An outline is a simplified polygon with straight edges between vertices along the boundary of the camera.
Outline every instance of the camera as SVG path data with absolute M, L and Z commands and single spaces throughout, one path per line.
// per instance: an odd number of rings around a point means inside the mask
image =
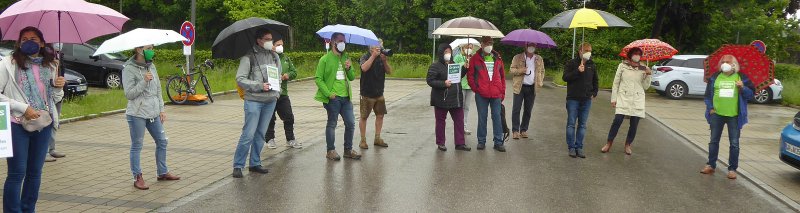
M 381 54 L 385 55 L 389 57 L 390 57 L 394 54 L 392 50 L 391 49 L 387 49 L 381 48 L 380 53 L 381 51 Z

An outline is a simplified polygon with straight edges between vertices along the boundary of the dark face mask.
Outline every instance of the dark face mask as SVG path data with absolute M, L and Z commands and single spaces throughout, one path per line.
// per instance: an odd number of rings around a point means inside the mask
M 32 55 L 39 53 L 39 52 L 41 48 L 37 42 L 30 40 L 23 42 L 21 46 L 20 47 L 20 51 L 24 54 L 29 56 Z

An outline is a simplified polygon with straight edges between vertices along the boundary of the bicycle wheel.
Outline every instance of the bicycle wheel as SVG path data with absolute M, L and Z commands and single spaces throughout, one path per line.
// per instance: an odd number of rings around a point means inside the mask
M 189 95 L 189 84 L 183 76 L 174 76 L 169 79 L 167 83 L 167 93 L 168 97 L 173 103 L 177 104 L 181 104 L 185 103 L 188 99 Z
M 210 102 L 213 103 L 214 101 L 212 97 L 212 93 L 210 84 L 209 84 L 206 76 L 204 74 L 202 77 L 201 75 L 201 80 L 205 89 L 207 93 L 207 96 Z

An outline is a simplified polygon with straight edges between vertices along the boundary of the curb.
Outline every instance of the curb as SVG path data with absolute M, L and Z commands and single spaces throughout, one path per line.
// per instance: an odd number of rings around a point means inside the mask
M 742 177 L 754 184 L 757 187 L 763 190 L 768 194 L 775 198 L 788 207 L 796 212 L 800 212 L 800 204 L 790 198 L 757 178 L 753 175 L 743 169 L 738 169 L 737 171 L 740 175 Z M 674 128 L 665 124 L 661 119 L 656 116 L 654 116 L 650 113 L 646 112 L 646 114 L 655 120 L 658 124 L 667 128 L 673 133 L 683 139 L 684 139 L 684 143 L 688 143 L 692 147 L 696 148 L 699 153 L 705 153 L 707 156 L 708 152 L 702 147 L 694 143 L 686 136 L 680 133 Z M 721 159 L 718 159 L 718 162 L 726 167 L 729 165 Z

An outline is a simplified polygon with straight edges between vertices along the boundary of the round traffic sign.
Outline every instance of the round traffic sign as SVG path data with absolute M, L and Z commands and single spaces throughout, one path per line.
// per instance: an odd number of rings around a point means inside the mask
M 182 24 L 180 29 L 179 31 L 181 35 L 182 35 L 189 40 L 187 41 L 182 41 L 185 46 L 192 46 L 195 40 L 195 30 L 194 26 L 191 22 L 187 21 Z
M 760 52 L 765 53 L 766 51 L 766 45 L 763 41 L 759 40 L 756 40 L 752 42 L 751 45 L 755 46 Z

